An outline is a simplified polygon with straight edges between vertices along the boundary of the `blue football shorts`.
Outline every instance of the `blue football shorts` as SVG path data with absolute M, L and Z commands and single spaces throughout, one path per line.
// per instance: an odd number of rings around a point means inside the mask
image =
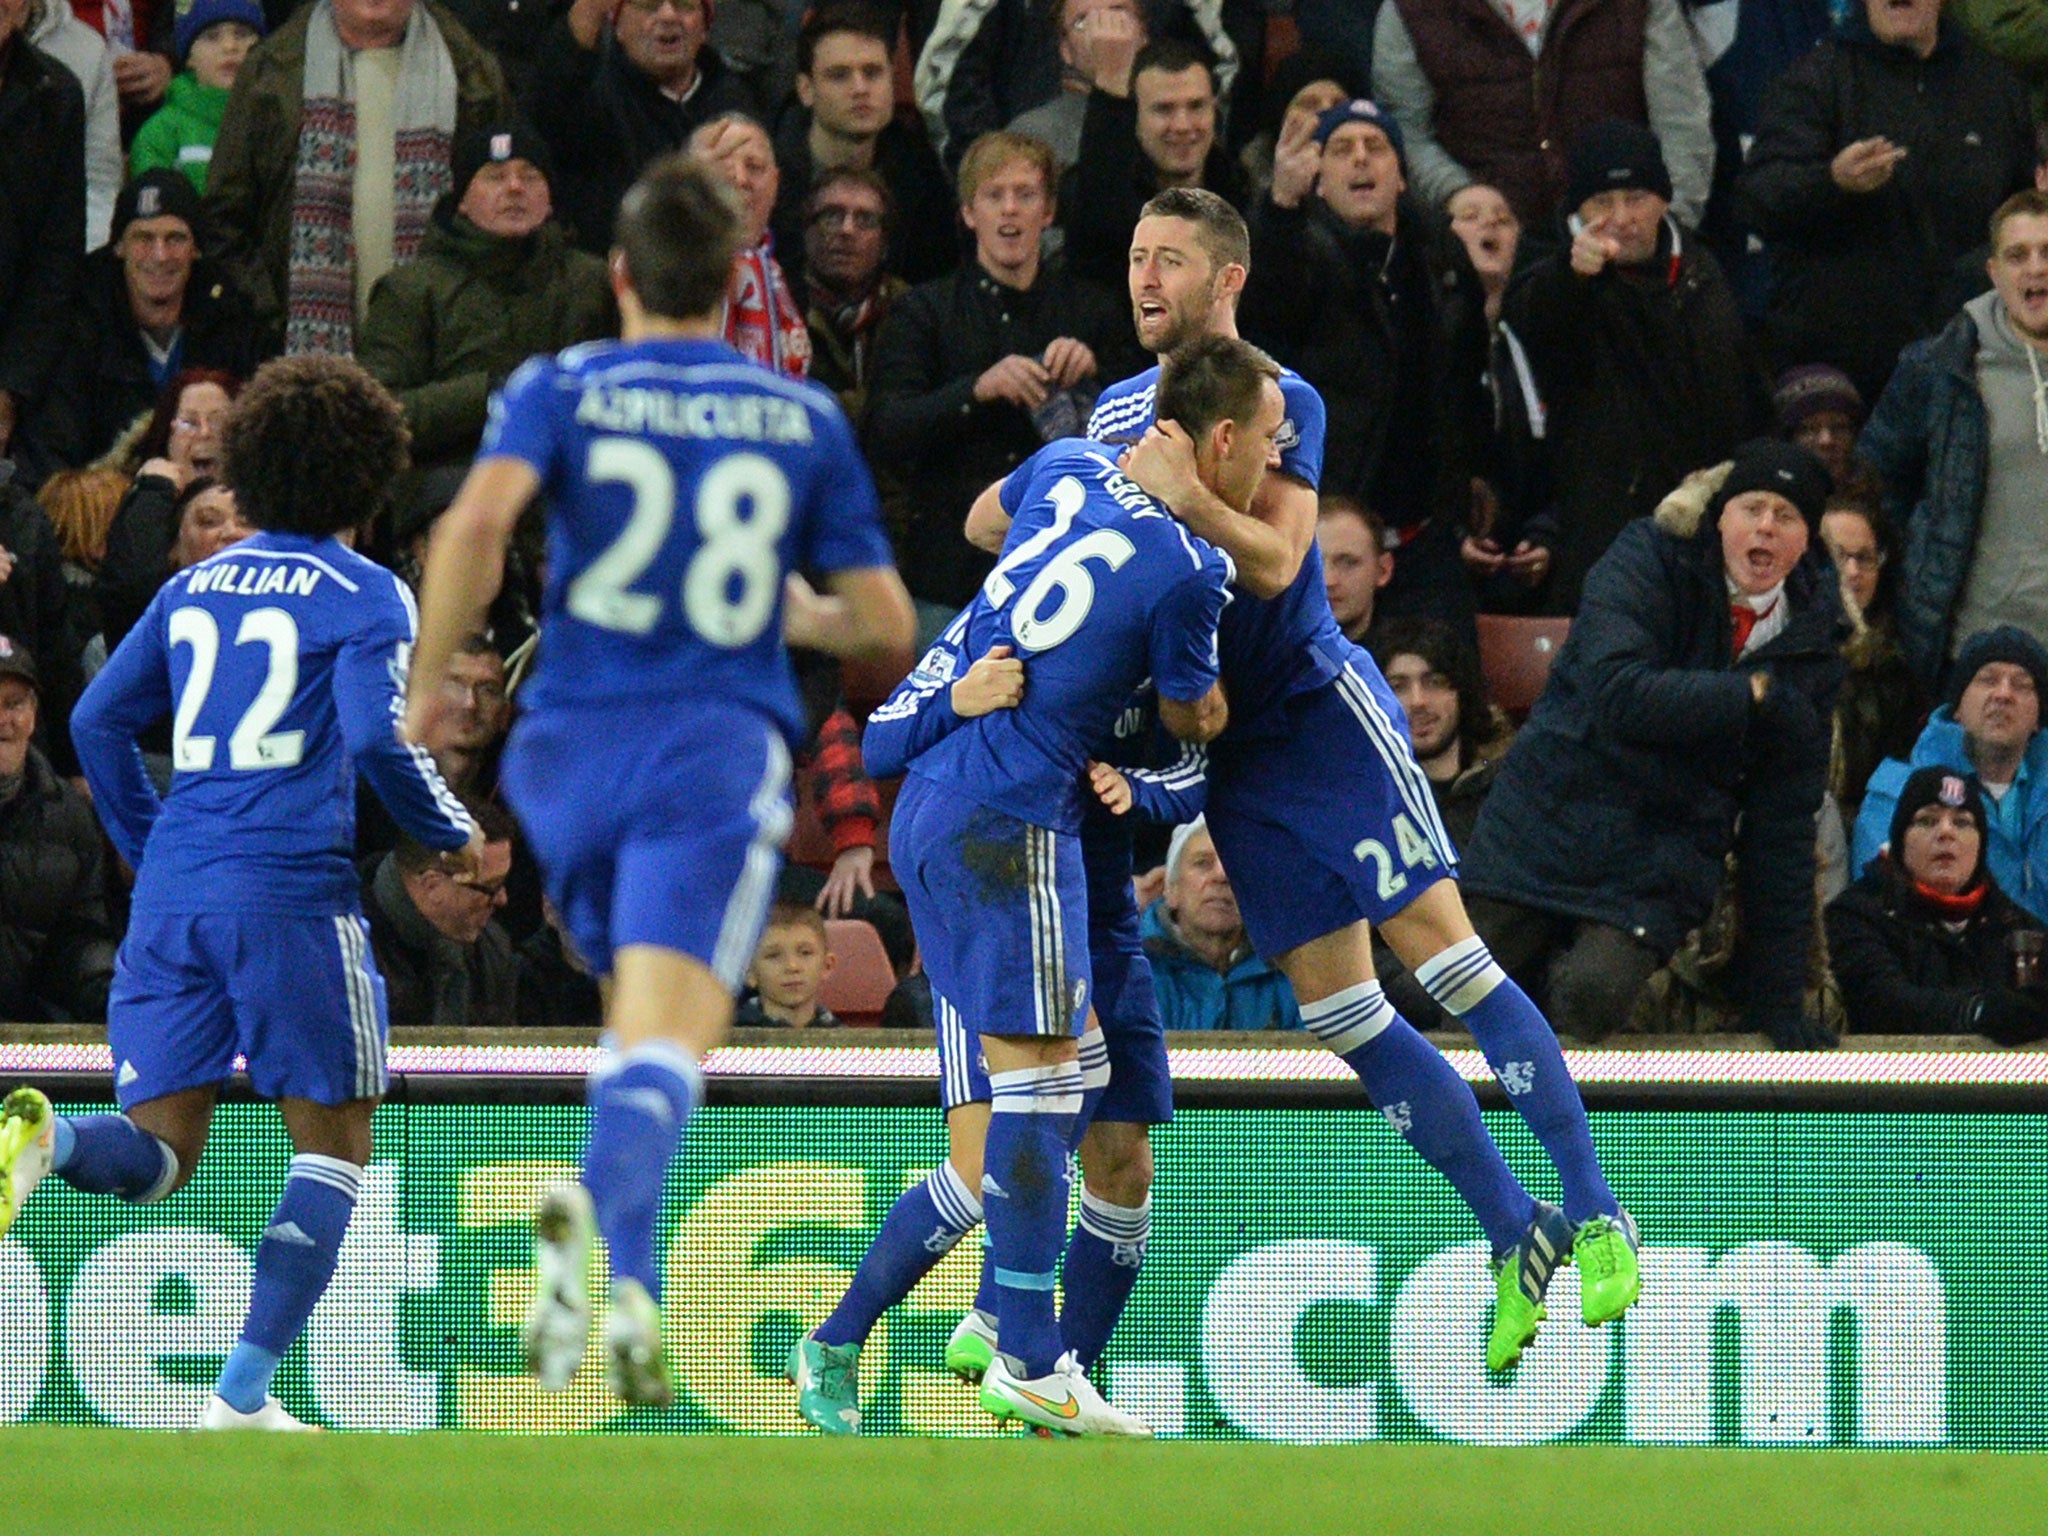
M 244 1056 L 254 1091 L 267 1099 L 300 1098 L 330 1105 L 382 1096 L 387 1087 L 388 1018 L 385 989 L 372 957 L 367 925 L 359 915 L 205 914 L 136 914 L 119 951 L 108 1004 L 108 1042 L 114 1058 L 117 1100 L 123 1110 L 168 1094 L 222 1083 L 231 1076 L 236 1055 Z
M 581 956 L 598 976 L 609 975 L 617 948 L 638 944 L 670 949 L 698 959 L 735 993 L 752 962 L 782 865 L 782 849 L 792 825 L 790 753 L 776 724 L 755 710 L 715 701 L 665 701 L 627 711 L 615 707 L 555 708 L 523 715 L 507 744 L 501 780 L 542 872 L 544 888 Z

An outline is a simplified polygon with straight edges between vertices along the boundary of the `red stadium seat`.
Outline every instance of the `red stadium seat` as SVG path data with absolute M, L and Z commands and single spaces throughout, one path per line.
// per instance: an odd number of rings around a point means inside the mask
M 897 979 L 875 927 L 862 919 L 830 920 L 826 923 L 828 948 L 836 962 L 822 989 L 821 1001 L 846 1024 L 855 1027 L 875 1027 Z
M 1546 683 L 1551 664 L 1564 643 L 1570 627 L 1570 619 L 1483 615 L 1477 618 L 1481 670 L 1492 702 L 1518 724 L 1526 717 Z

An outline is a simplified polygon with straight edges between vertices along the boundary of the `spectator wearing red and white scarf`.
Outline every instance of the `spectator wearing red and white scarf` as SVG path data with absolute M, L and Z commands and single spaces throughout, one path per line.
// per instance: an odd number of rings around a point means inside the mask
M 795 301 L 774 252 L 769 225 L 781 182 L 770 139 L 761 125 L 744 114 L 731 111 L 703 125 L 690 136 L 689 153 L 727 178 L 738 193 L 750 232 L 750 242 L 735 263 L 724 309 L 724 339 L 748 358 L 786 376 L 801 378 L 808 374 L 812 347 L 803 310 Z

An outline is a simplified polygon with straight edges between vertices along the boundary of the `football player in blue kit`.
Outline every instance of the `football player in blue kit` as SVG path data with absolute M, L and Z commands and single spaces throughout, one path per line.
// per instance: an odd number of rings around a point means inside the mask
M 1089 426 L 1102 440 L 1130 442 L 1125 471 L 1234 560 L 1239 590 L 1218 628 L 1231 727 L 1211 748 L 1207 820 L 1256 948 L 1291 979 L 1307 1027 L 1350 1065 L 1394 1128 L 1455 1187 L 1481 1221 L 1494 1253 L 1496 1303 L 1486 1360 L 1496 1372 L 1513 1368 L 1543 1319 L 1547 1284 L 1567 1258 L 1580 1267 L 1583 1321 L 1591 1327 L 1618 1317 L 1639 1294 L 1638 1234 L 1604 1178 L 1580 1096 L 1548 1023 L 1475 935 L 1458 893 L 1454 852 L 1409 744 L 1400 708 L 1368 655 L 1345 639 L 1330 613 L 1314 538 L 1324 416 L 1316 391 L 1290 372 L 1281 382 L 1288 409 L 1279 466 L 1247 516 L 1217 499 L 1190 470 L 1190 446 L 1174 423 L 1154 420 L 1155 369 L 1105 390 Z M 1134 232 L 1128 276 L 1140 343 L 1162 354 L 1196 334 L 1231 334 L 1251 251 L 1243 220 L 1225 201 L 1199 189 L 1173 189 L 1149 201 Z M 1533 1198 L 1510 1170 L 1480 1118 L 1475 1097 L 1440 1054 L 1392 1008 L 1372 971 L 1370 936 L 1375 925 L 1432 996 L 1466 1025 L 1559 1172 L 1564 1209 Z M 1008 530 L 984 498 L 969 517 L 969 538 L 993 548 Z
M 215 1100 L 241 1054 L 256 1093 L 278 1103 L 295 1151 L 282 1195 L 257 1248 L 248 1316 L 198 1425 L 205 1429 L 306 1430 L 269 1391 L 278 1364 L 329 1283 L 372 1148 L 371 1115 L 386 1086 L 387 1015 L 353 871 L 356 774 L 365 777 L 402 827 L 459 878 L 474 877 L 482 845 L 474 823 L 425 752 L 400 740 L 401 684 L 415 627 L 412 597 L 393 573 L 353 552 L 353 530 L 373 513 L 404 466 L 406 438 L 397 402 L 353 362 L 311 356 L 266 364 L 239 399 L 225 431 L 223 474 L 255 536 L 171 577 L 80 700 L 71 728 L 105 830 L 136 873 L 130 928 L 119 953 L 107 1014 L 119 1114 L 53 1118 L 42 1094 L 18 1089 L 0 1115 L 0 1233 L 46 1170 L 81 1190 L 147 1205 L 189 1181 L 205 1146 Z M 137 739 L 169 716 L 173 778 L 161 797 L 145 771 Z
M 1144 1435 L 1146 1426 L 1101 1399 L 1064 1337 L 1052 1299 L 1066 1235 L 1068 1163 L 1102 1082 L 1100 1032 L 1088 1026 L 1093 992 L 1085 864 L 1079 839 L 1091 760 L 1102 750 L 1134 689 L 1150 676 L 1165 725 L 1182 740 L 1210 740 L 1226 716 L 1215 669 L 1214 625 L 1224 603 L 1230 564 L 1128 483 L 1100 445 L 1079 438 L 1049 445 L 989 493 L 1015 522 L 1003 557 L 945 643 L 880 713 L 884 731 L 948 687 L 951 651 L 984 659 L 1011 646 L 1029 675 L 1020 700 L 940 731 L 911 762 L 892 824 L 891 859 L 912 912 L 940 1026 L 953 1150 L 935 1175 L 896 1204 L 840 1308 L 792 1352 L 803 1416 L 834 1434 L 858 1428 L 856 1354 L 872 1322 L 978 1220 L 986 1219 L 1002 1337 L 982 1379 L 981 1403 L 994 1414 L 1058 1433 Z M 1198 473 L 1227 501 L 1246 506 L 1269 461 L 1281 414 L 1277 367 L 1243 342 L 1209 337 L 1173 358 L 1161 402 L 1200 442 Z M 987 1131 L 963 1111 L 974 1097 L 961 1047 L 977 1040 L 986 1063 Z
M 483 621 L 517 517 L 537 494 L 547 497 L 549 554 L 539 661 L 505 755 L 502 777 L 568 935 L 605 988 L 608 1055 L 589 1080 L 590 1132 L 580 1180 L 548 1189 L 535 1219 L 537 1287 L 523 1337 L 529 1364 L 546 1388 L 566 1388 L 581 1363 L 593 1317 L 586 1272 L 597 1232 L 610 1247 L 611 1291 L 606 1341 L 612 1389 L 629 1404 L 668 1404 L 674 1394 L 662 1345 L 657 1229 L 665 1176 L 702 1094 L 701 1058 L 723 1038 L 772 896 L 790 823 L 790 749 L 803 727 L 786 641 L 848 657 L 900 652 L 910 646 L 915 621 L 881 525 L 878 500 L 845 418 L 829 393 L 749 364 L 721 340 L 720 314 L 745 222 L 727 186 L 678 156 L 648 170 L 622 202 L 611 265 L 624 338 L 529 361 L 494 402 L 478 460 L 430 547 L 408 709 L 410 739 L 424 737 L 457 645 Z M 814 592 L 802 572 L 822 574 L 831 595 Z

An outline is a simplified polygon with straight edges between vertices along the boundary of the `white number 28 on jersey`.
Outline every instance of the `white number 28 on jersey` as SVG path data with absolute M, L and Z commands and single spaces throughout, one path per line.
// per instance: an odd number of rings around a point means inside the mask
M 1085 562 L 1099 559 L 1111 573 L 1118 570 L 1135 554 L 1135 545 L 1123 534 L 1110 529 L 1094 529 L 1056 551 L 1022 592 L 1011 629 L 1020 649 L 1040 654 L 1071 638 L 1090 614 L 1096 594 L 1094 577 Z M 1046 496 L 1054 511 L 1051 524 L 1013 549 L 986 578 L 982 592 L 999 612 L 1015 593 L 1014 572 L 1066 538 L 1085 502 L 1085 489 L 1079 480 L 1069 475 L 1055 482 Z M 1047 599 L 1057 590 L 1060 599 L 1050 612 L 1044 611 Z
M 736 453 L 719 460 L 699 481 L 693 517 L 701 543 L 685 571 L 679 594 L 685 619 L 700 637 L 721 648 L 738 649 L 758 639 L 775 612 L 783 578 L 777 544 L 788 525 L 792 498 L 786 475 L 774 461 L 755 453 Z M 565 603 L 570 614 L 601 628 L 633 635 L 649 634 L 662 618 L 664 598 L 629 589 L 658 556 L 674 522 L 677 501 L 674 472 L 665 456 L 647 443 L 632 438 L 601 437 L 591 442 L 585 472 L 590 483 L 624 483 L 633 498 L 627 522 L 613 542 L 569 584 Z M 748 502 L 752 516 L 740 516 Z

